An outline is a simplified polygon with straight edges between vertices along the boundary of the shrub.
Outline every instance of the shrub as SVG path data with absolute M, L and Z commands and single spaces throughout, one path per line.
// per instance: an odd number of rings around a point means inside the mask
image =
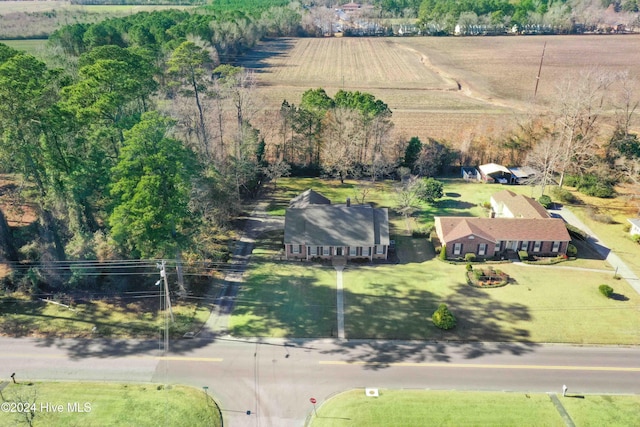
M 567 256 L 572 257 L 576 257 L 578 252 L 576 246 L 570 243 L 569 243 L 567 247 L 567 251 L 566 252 Z
M 552 204 L 552 202 L 551 198 L 547 195 L 542 195 L 538 200 L 539 203 L 546 209 L 550 208 Z
M 527 251 L 521 250 L 517 252 L 519 253 L 518 254 L 519 258 L 521 261 L 525 261 L 529 259 L 529 256 Z
M 465 256 L 465 261 L 470 262 L 471 262 L 475 261 L 476 257 L 476 255 L 472 253 L 466 253 Z
M 591 208 L 587 209 L 587 215 L 592 219 L 595 221 L 606 224 L 613 224 L 616 222 L 615 221 L 611 216 L 603 214 L 598 213 L 595 209 Z
M 568 231 L 571 237 L 580 240 L 586 240 L 588 236 L 587 233 L 580 229 L 572 225 L 567 223 L 568 224 L 565 224 Z
M 430 236 L 431 232 L 431 228 L 429 227 L 422 227 L 412 231 L 412 237 L 416 238 L 421 237 L 426 237 Z
M 435 326 L 441 329 L 446 330 L 452 329 L 456 324 L 456 320 L 453 314 L 449 311 L 448 307 L 444 304 L 440 304 L 437 310 L 432 314 L 432 320 Z
M 563 188 L 557 187 L 552 188 L 552 194 L 555 199 L 563 203 L 576 203 L 579 201 L 574 194 L 568 190 Z
M 623 226 L 623 230 L 626 234 L 627 233 L 631 230 L 631 224 L 628 223 Z
M 474 270 L 474 275 L 476 280 L 480 280 L 480 279 L 483 275 L 483 271 L 481 270 Z
M 473 265 L 472 267 L 471 263 L 467 263 L 466 266 L 466 270 L 468 271 L 472 271 L 473 269 Z
M 631 236 L 631 239 L 635 242 L 640 244 L 640 234 L 633 234 L 635 235 Z
M 447 257 L 446 252 L 446 245 L 443 245 L 442 247 L 439 255 L 441 260 L 446 261 Z
M 610 298 L 613 293 L 613 288 L 605 284 L 601 284 L 603 285 L 600 285 L 598 289 L 599 289 L 600 293 L 604 295 L 605 297 Z

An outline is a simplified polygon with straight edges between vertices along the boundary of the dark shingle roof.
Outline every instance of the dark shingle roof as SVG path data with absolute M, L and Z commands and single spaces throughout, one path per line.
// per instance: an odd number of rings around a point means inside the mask
M 362 246 L 389 245 L 388 214 L 387 208 L 374 208 L 368 205 L 346 206 L 324 205 L 317 205 L 304 208 L 291 208 L 286 211 L 284 240 L 284 244 L 306 244 L 322 246 Z
M 331 204 L 330 200 L 321 194 L 311 189 L 308 189 L 302 193 L 291 200 L 289 204 L 289 208 L 304 208 L 311 205 L 326 205 Z

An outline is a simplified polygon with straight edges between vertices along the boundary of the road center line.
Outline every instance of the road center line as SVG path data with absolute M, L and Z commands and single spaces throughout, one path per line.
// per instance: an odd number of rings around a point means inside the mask
M 407 362 L 396 362 L 388 363 L 355 361 L 357 362 L 333 361 L 319 361 L 319 365 L 343 365 L 366 366 L 412 367 L 462 368 L 473 369 L 508 369 L 531 370 L 557 370 L 580 371 L 604 371 L 627 372 L 640 372 L 640 367 L 612 367 L 596 366 L 592 367 L 586 366 L 567 366 L 545 365 L 510 365 L 470 364 L 433 363 Z

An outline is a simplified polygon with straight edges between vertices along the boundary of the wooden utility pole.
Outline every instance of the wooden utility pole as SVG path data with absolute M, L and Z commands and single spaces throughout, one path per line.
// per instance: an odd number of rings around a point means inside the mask
M 544 56 L 546 48 L 546 43 L 545 41 L 543 48 L 541 59 L 540 61 L 538 73 L 536 79 L 536 83 L 534 93 L 534 98 L 536 97 L 539 83 Z

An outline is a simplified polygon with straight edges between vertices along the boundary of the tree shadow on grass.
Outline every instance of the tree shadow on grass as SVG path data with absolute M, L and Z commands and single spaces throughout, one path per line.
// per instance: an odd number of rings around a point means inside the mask
M 345 322 L 348 341 L 342 344 L 339 349 L 328 351 L 329 354 L 343 354 L 346 361 L 364 363 L 366 369 L 377 370 L 386 368 L 397 362 L 450 362 L 452 358 L 474 359 L 491 354 L 522 355 L 533 351 L 538 345 L 528 341 L 529 331 L 519 325 L 532 319 L 528 307 L 522 304 L 497 301 L 485 290 L 477 289 L 462 283 L 454 286 L 454 293 L 444 301 L 439 296 L 428 291 L 428 285 L 423 289 L 406 291 L 401 295 L 375 295 L 373 291 L 387 285 L 374 283 L 370 294 L 354 294 L 345 289 Z M 458 320 L 458 324 L 453 330 L 445 331 L 436 328 L 431 321 L 431 315 L 442 301 L 447 304 Z
M 293 47 L 295 39 L 279 38 L 277 39 L 269 40 L 258 44 L 255 48 L 250 50 L 241 56 L 238 60 L 237 65 L 252 69 L 258 72 L 264 72 L 262 71 L 271 67 L 271 66 L 267 61 L 271 58 L 282 56 L 286 56 L 288 51 Z
M 609 297 L 611 299 L 617 301 L 629 301 L 629 298 L 624 295 L 617 293 L 613 292 Z

